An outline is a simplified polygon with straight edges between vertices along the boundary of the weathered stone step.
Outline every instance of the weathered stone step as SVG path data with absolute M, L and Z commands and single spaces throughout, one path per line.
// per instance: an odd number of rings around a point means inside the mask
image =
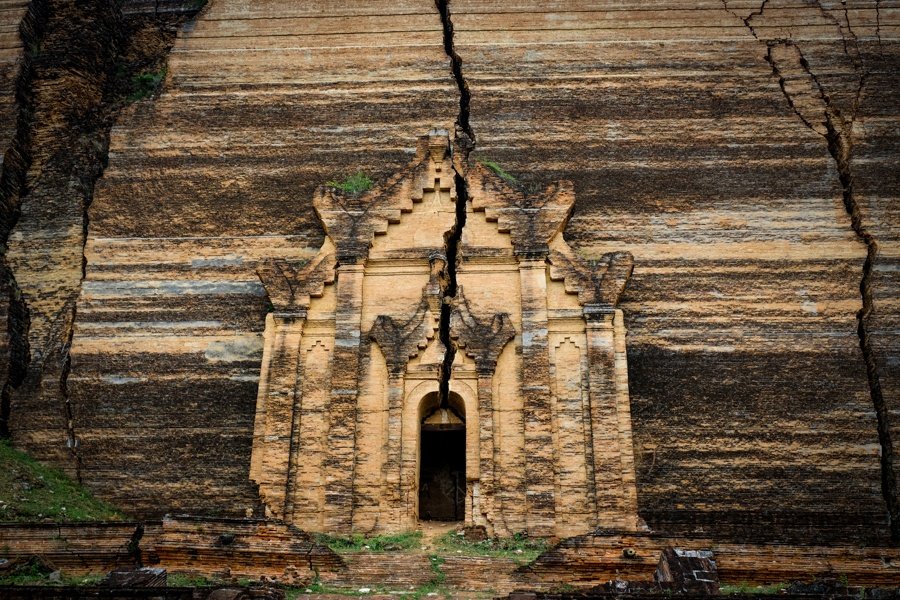
M 519 565 L 512 559 L 490 557 L 439 555 L 440 563 L 435 565 L 430 554 L 390 554 L 356 553 L 343 556 L 348 569 L 329 582 L 330 585 L 342 587 L 375 587 L 382 588 L 396 586 L 401 590 L 418 587 L 439 579 L 442 585 L 455 591 L 487 592 L 506 594 L 518 587 L 522 587 L 522 582 L 515 573 Z
M 377 586 L 381 587 L 394 585 L 419 587 L 431 581 L 436 575 L 432 570 L 428 555 L 420 554 L 395 554 L 356 553 L 343 556 L 347 566 L 346 570 L 329 583 L 336 586 L 358 587 Z

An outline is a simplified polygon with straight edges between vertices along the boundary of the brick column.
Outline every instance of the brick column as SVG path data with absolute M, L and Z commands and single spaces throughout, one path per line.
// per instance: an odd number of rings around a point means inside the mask
M 636 484 L 636 477 L 630 408 L 630 394 L 628 384 L 628 375 L 626 341 L 626 330 L 624 324 L 624 315 L 622 310 L 616 308 L 613 319 L 614 337 L 615 365 L 616 409 L 619 423 L 619 445 L 622 468 L 623 512 L 623 524 L 626 529 L 636 530 L 642 527 L 638 514 L 638 508 Z
M 548 385 L 550 372 L 549 367 L 546 252 L 518 254 L 522 305 L 522 382 L 525 447 L 525 483 L 527 526 L 530 534 L 548 536 L 553 534 L 555 509 L 554 486 L 555 460 L 552 430 L 551 407 L 551 393 Z
M 404 490 L 408 483 L 404 477 L 402 460 L 403 454 L 403 403 L 405 390 L 404 371 L 392 372 L 389 367 L 388 396 L 388 427 L 386 445 L 386 454 L 384 467 L 385 477 L 385 504 L 388 508 L 388 513 L 385 525 L 389 524 L 395 527 L 400 527 L 404 520 L 404 516 L 407 512 Z
M 335 335 L 328 423 L 328 445 L 329 453 L 324 463 L 325 493 L 325 524 L 328 531 L 339 533 L 350 533 L 352 525 L 353 497 L 352 490 L 354 467 L 357 398 L 359 385 L 360 338 L 364 266 L 351 258 L 339 257 L 336 285 Z
M 272 314 L 268 319 L 258 396 L 251 465 L 251 477 L 260 485 L 260 493 L 270 511 L 277 517 L 284 517 L 286 508 L 286 497 L 290 467 L 289 463 L 295 411 L 300 399 L 297 378 L 300 357 L 299 352 L 306 311 Z
M 584 308 L 587 338 L 589 369 L 589 392 L 593 446 L 594 474 L 596 489 L 597 522 L 600 527 L 608 528 L 633 529 L 636 523 L 636 497 L 634 490 L 633 451 L 631 447 L 630 409 L 628 405 L 627 386 L 627 371 L 623 370 L 624 350 L 624 329 L 621 330 L 620 356 L 617 356 L 617 344 L 614 320 L 615 310 L 608 306 L 587 304 Z M 631 460 L 624 460 L 626 451 Z M 622 397 L 623 376 L 625 389 Z
M 494 400 L 493 377 L 496 364 L 478 364 L 478 428 L 478 508 L 481 514 L 476 514 L 472 510 L 472 518 L 476 525 L 483 525 L 493 528 L 491 522 L 499 520 L 500 516 L 494 510 L 499 504 L 494 497 L 500 487 L 497 482 L 495 470 L 496 460 L 495 456 L 499 449 L 500 440 L 494 438 Z

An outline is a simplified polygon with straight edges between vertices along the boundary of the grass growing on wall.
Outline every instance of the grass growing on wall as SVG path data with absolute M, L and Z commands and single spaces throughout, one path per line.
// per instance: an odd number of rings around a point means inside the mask
M 57 573 L 58 577 L 54 578 L 44 570 L 36 566 L 26 565 L 11 574 L 0 576 L 0 585 L 9 586 L 77 586 L 85 587 L 96 586 L 103 580 L 104 576 L 100 574 L 73 576 Z
M 764 595 L 771 595 L 783 593 L 790 584 L 780 583 L 764 585 L 754 585 L 746 583 L 738 584 L 724 584 L 720 586 L 720 593 L 723 595 L 745 595 L 749 594 Z
M 167 573 L 167 587 L 205 587 L 211 585 L 213 582 L 205 576 L 195 574 L 177 572 Z
M 338 553 L 358 552 L 362 551 L 381 552 L 399 552 L 411 550 L 421 544 L 422 532 L 407 532 L 405 533 L 367 537 L 360 534 L 355 534 L 348 537 L 331 536 L 326 534 L 316 534 L 316 541 L 328 547 Z
M 350 194 L 357 195 L 372 188 L 374 184 L 373 180 L 362 172 L 358 172 L 340 181 L 334 180 L 326 182 L 326 185 L 343 191 Z
M 94 498 L 90 493 L 59 470 L 43 465 L 26 454 L 12 448 L 6 440 L 0 440 L 0 521 L 26 522 L 33 521 L 67 521 L 71 522 L 119 520 L 124 517 L 112 507 Z
M 511 184 L 515 184 L 518 183 L 518 179 L 503 169 L 497 162 L 489 160 L 479 160 L 478 162 L 485 167 L 504 180 Z
M 470 555 L 511 558 L 522 564 L 531 562 L 550 547 L 545 540 L 538 538 L 529 538 L 525 533 L 518 533 L 510 537 L 489 538 L 481 541 L 468 541 L 456 531 L 451 531 L 436 540 L 436 546 L 439 551 L 450 553 L 452 552 Z
M 134 102 L 152 96 L 159 88 L 166 75 L 167 69 L 164 67 L 157 71 L 146 71 L 133 76 L 131 80 L 132 93 L 127 98 L 128 102 Z

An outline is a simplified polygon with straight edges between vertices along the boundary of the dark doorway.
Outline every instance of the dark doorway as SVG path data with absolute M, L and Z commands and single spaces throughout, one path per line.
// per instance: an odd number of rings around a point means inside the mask
M 465 424 L 449 426 L 423 424 L 421 432 L 420 476 L 419 481 L 419 518 L 423 520 L 450 521 L 460 521 L 464 519 L 465 513 L 466 482 L 465 463 Z

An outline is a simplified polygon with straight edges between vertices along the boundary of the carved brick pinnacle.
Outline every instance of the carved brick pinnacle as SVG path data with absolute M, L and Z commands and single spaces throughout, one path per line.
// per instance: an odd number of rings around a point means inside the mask
M 550 270 L 551 280 L 564 281 L 567 292 L 577 293 L 581 304 L 611 307 L 616 306 L 625 288 L 633 270 L 633 256 L 628 252 L 617 252 L 604 254 L 598 259 L 582 259 L 572 251 L 566 253 L 554 250 L 550 255 Z
M 321 297 L 325 285 L 333 283 L 335 278 L 336 257 L 334 253 L 321 252 L 311 261 L 299 269 L 282 259 L 267 259 L 257 268 L 257 274 L 277 312 L 291 312 L 304 310 L 309 307 L 311 297 Z
M 399 376 L 403 374 L 410 359 L 418 354 L 420 350 L 425 348 L 434 335 L 433 319 L 430 313 L 430 308 L 427 298 L 423 298 L 412 317 L 404 322 L 399 322 L 390 316 L 382 315 L 377 317 L 369 333 L 369 339 L 376 342 L 383 352 L 391 376 Z
M 507 343 L 515 337 L 516 331 L 508 313 L 498 313 L 480 320 L 472 311 L 464 295 L 462 287 L 459 287 L 456 305 L 451 315 L 450 334 L 452 339 L 457 340 L 460 348 L 475 361 L 478 372 L 484 374 L 489 374 L 494 371 L 498 357 Z

